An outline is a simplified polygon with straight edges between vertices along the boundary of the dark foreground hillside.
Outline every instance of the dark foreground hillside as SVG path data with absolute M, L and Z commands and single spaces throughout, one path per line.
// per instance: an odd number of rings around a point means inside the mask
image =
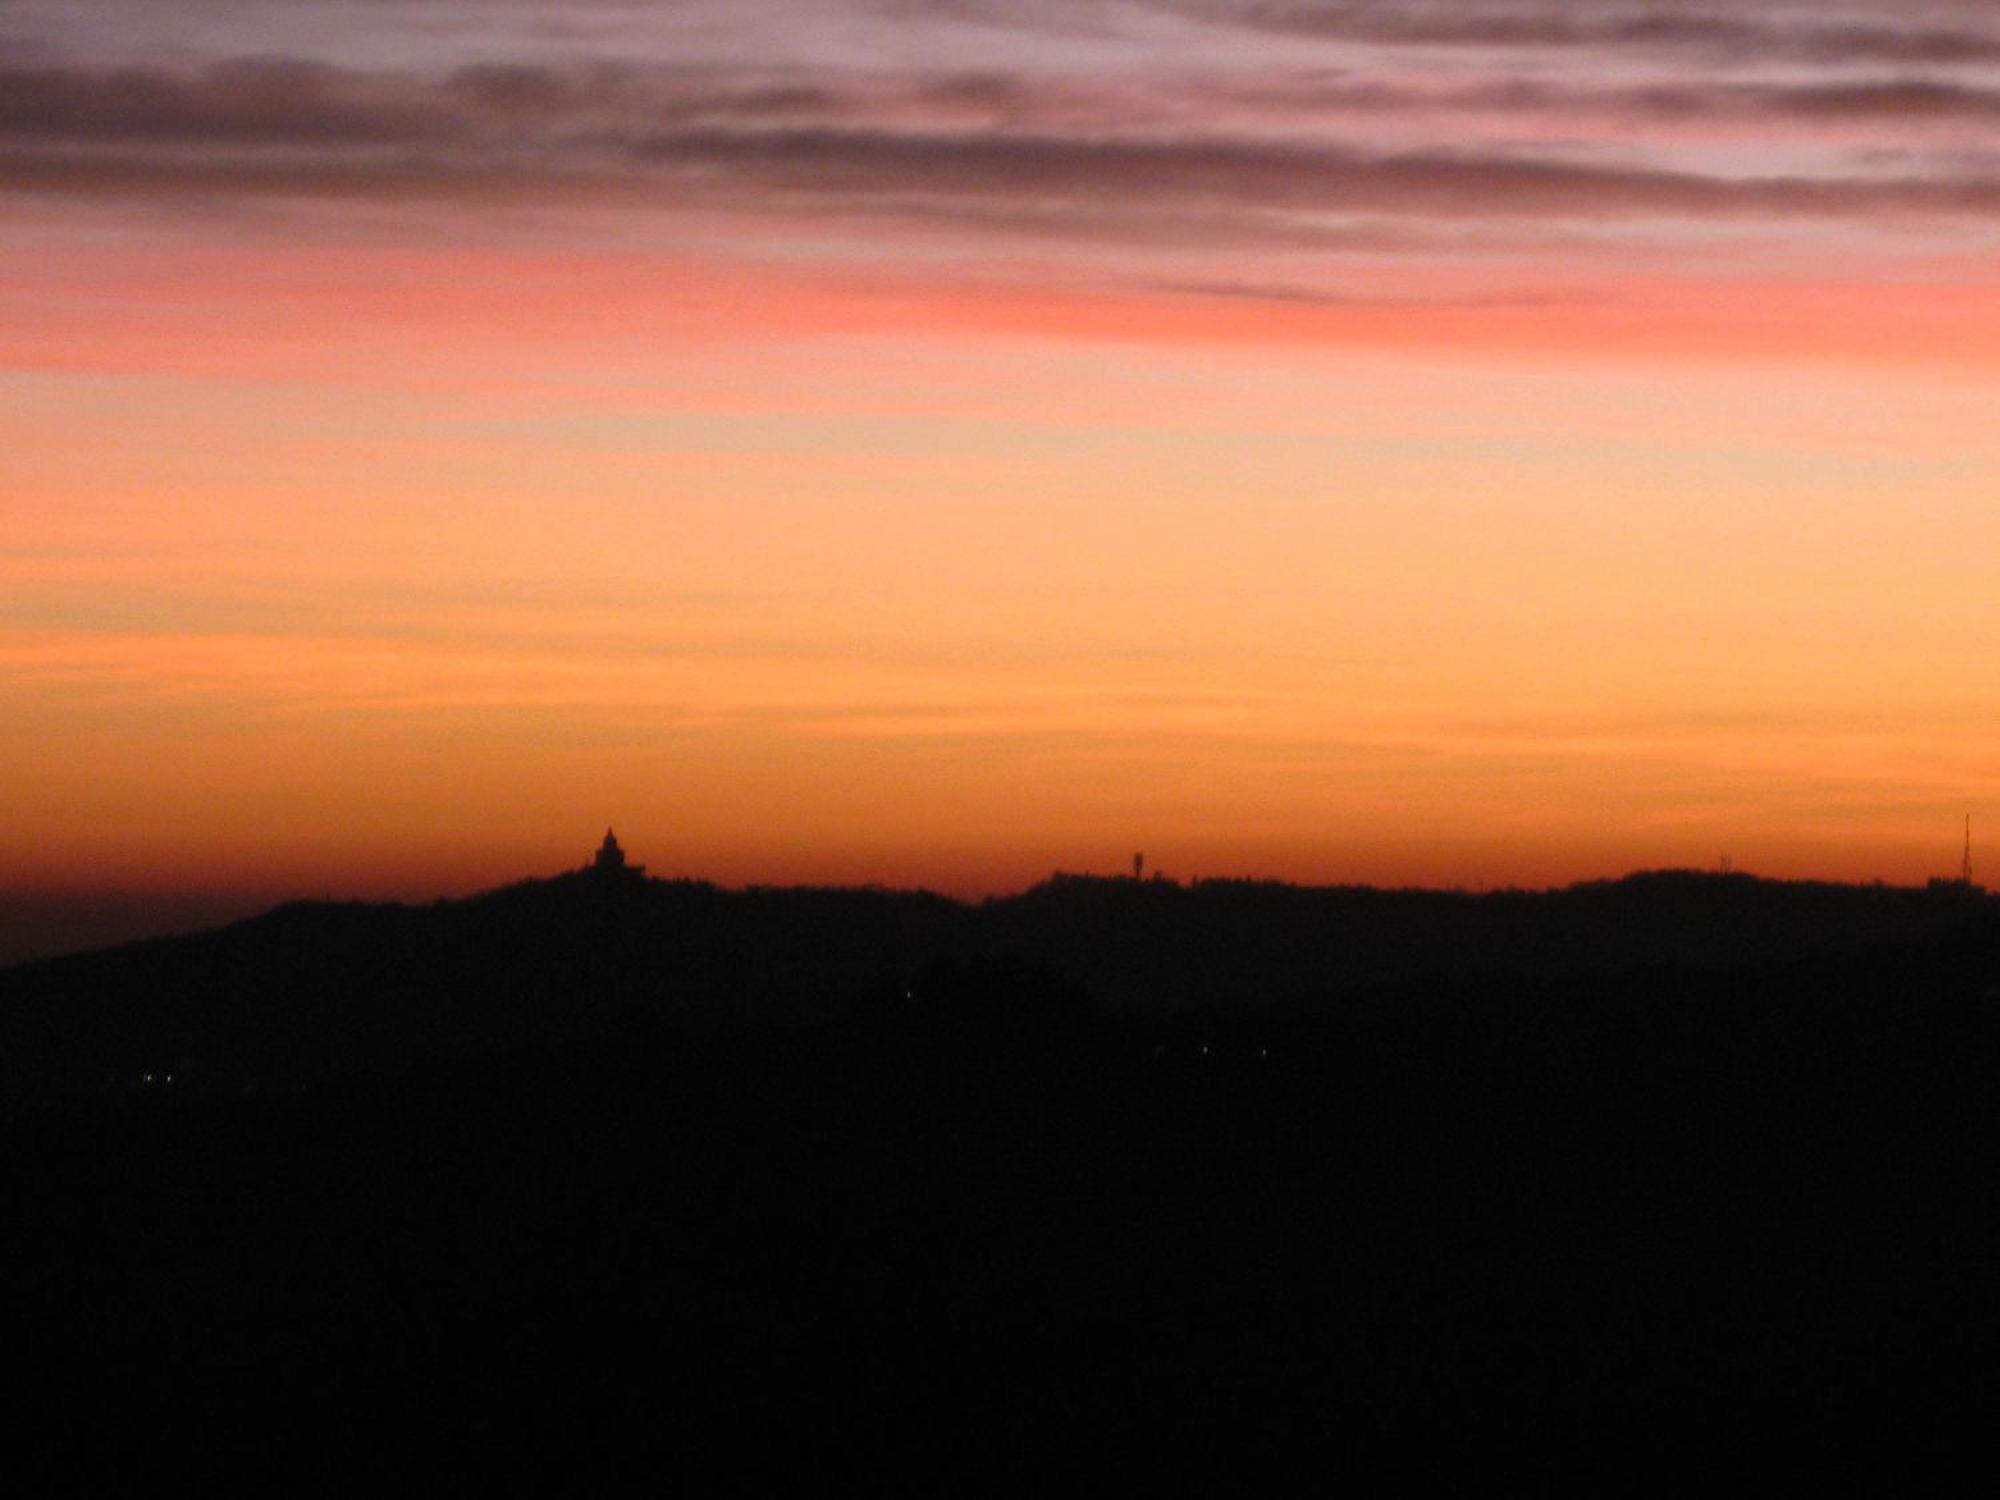
M 7 1088 L 8 1321 L 55 1416 L 34 1431 L 84 1467 L 155 1454 L 157 1424 L 293 1463 L 314 1453 L 348 1462 L 411 1430 L 469 1474 L 485 1459 L 579 1474 L 621 1454 L 658 1466 L 723 1463 L 749 1488 L 769 1469 L 872 1472 L 936 1449 L 952 1473 L 987 1472 L 1065 1436 L 1227 1455 L 1302 1433 L 1349 1447 L 1391 1432 L 1767 1430 L 1792 1419 L 1943 1424 L 1984 1413 L 2000 1319 L 2000 926 L 1982 897 L 1659 876 L 1543 896 L 1482 897 L 1070 880 L 980 909 L 887 892 L 728 892 L 634 881 L 540 883 L 443 908 L 293 908 L 222 933 L 0 974 Z

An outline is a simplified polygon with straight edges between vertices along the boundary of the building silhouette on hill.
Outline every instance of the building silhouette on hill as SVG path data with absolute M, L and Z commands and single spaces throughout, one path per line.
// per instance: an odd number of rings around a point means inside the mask
M 611 879 L 641 879 L 645 873 L 645 866 L 629 863 L 612 829 L 608 828 L 603 841 L 587 871 L 597 877 Z

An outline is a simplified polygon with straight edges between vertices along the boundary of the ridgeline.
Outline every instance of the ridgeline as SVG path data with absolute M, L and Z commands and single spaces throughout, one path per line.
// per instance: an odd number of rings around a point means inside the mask
M 1083 1025 L 1312 1029 L 1456 1014 L 1501 1049 L 1565 1025 L 1615 1034 L 1620 1025 L 1735 1024 L 1771 1005 L 1798 1015 L 1802 1043 L 1852 1003 L 1892 1010 L 2000 1000 L 2000 902 L 1957 882 L 1924 889 L 1764 881 L 1749 876 L 1657 871 L 1550 892 L 1466 893 L 1065 876 L 974 907 L 925 893 L 877 889 L 749 888 L 650 879 L 626 869 L 589 868 L 436 905 L 294 903 L 230 927 L 0 970 L 0 1098 L 9 1112 L 85 1100 L 143 1102 L 290 1093 L 481 1062 L 733 1031 L 805 1030 L 825 1035 L 913 1026 L 1001 1029 L 1060 1048 Z
M 248 1381 L 287 1403 L 245 1430 L 273 1446 L 422 1416 L 425 1438 L 456 1453 L 515 1454 L 552 1432 L 597 1453 L 839 1461 L 866 1475 L 934 1441 L 1015 1453 L 1080 1432 L 1098 1441 L 1376 1434 L 1414 1427 L 1572 1423 L 1713 1431 L 1776 1418 L 1977 1417 L 1994 1373 L 2000 1096 L 2000 906 L 1972 886 L 1850 887 L 1664 871 L 1546 893 L 1467 894 L 1065 877 L 980 906 L 885 890 L 723 889 L 599 868 L 431 906 L 300 904 L 221 930 L 0 971 L 0 1078 L 8 1112 L 9 1327 L 60 1352 L 37 1366 L 64 1417 L 38 1431 L 87 1465 L 105 1381 L 170 1410 Z M 780 1450 L 738 1443 L 746 1425 L 786 1434 Z

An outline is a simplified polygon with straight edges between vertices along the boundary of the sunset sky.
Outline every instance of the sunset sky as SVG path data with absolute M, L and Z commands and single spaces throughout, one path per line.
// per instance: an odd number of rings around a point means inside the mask
M 1906 882 L 1955 871 L 1967 812 L 2000 852 L 2000 6 L 1989 0 L 1353 0 L 0 0 L 0 892 L 438 895 L 580 863 L 609 822 L 652 871 L 739 882 L 878 881 L 974 894 L 1147 855 L 1170 874 L 1456 885 L 1543 884 L 1668 864 Z

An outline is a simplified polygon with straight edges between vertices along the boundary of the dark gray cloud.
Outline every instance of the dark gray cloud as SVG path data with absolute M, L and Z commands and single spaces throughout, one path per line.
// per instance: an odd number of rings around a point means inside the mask
M 0 69 L 0 136 L 56 141 L 348 144 L 434 138 L 449 128 L 452 117 L 435 101 L 406 98 L 320 64 L 294 60 L 258 60 L 221 64 L 191 76 L 139 69 L 96 71 L 60 67 Z
M 608 119 L 638 124 L 707 119 L 773 120 L 841 113 L 849 106 L 833 88 L 810 83 L 603 64 L 568 68 L 509 64 L 467 66 L 440 78 L 350 70 L 299 59 L 255 58 L 218 63 L 199 70 L 0 66 L 0 136 L 84 143 L 111 141 L 211 144 L 362 145 L 520 139 L 519 131 L 557 131 Z
M 1919 119 L 1957 119 L 1986 122 L 2000 117 L 2000 89 L 1962 85 L 1923 77 L 1834 83 L 1780 89 L 1740 90 L 1723 94 L 1724 102 L 1744 98 L 1771 112 L 1808 117 L 1862 119 L 1908 122 Z
M 619 142 L 643 156 L 649 132 L 708 123 L 748 129 L 868 125 L 890 115 L 917 124 L 914 152 L 936 149 L 923 121 L 1010 124 L 1023 130 L 1150 118 L 1128 89 L 1094 100 L 1071 83 L 1052 88 L 1002 73 L 960 73 L 857 85 L 603 66 L 567 68 L 520 65 L 469 66 L 440 79 L 354 72 L 298 59 L 248 59 L 191 71 L 0 66 L 0 140 L 127 145 L 459 148 L 541 153 L 551 161 L 582 146 Z M 1452 88 L 1418 88 L 1386 82 L 1271 78 L 1176 81 L 1170 92 L 1222 106 L 1288 112 L 1407 113 L 1473 110 L 1529 115 L 1589 113 L 1625 121 L 1778 119 L 1875 121 L 1898 125 L 1925 120 L 1989 124 L 2000 119 L 2000 89 L 1912 76 L 1783 85 L 1716 82 L 1611 88 L 1534 80 L 1499 80 Z M 990 145 L 997 170 L 1013 166 L 1002 137 Z M 1098 149 L 1082 135 L 1078 153 Z M 1152 123 L 1177 118 L 1156 109 Z
M 1616 213 L 1839 213 L 1861 211 L 1984 212 L 2000 202 L 1988 180 L 1745 178 L 1482 152 L 1372 155 L 1341 146 L 1234 139 L 1120 140 L 1018 135 L 823 129 L 739 131 L 698 128 L 599 143 L 647 165 L 684 168 L 725 167 L 768 186 L 800 194 L 842 194 L 901 189 L 941 195 L 1016 195 L 1089 201 L 1109 192 L 1149 200 L 1242 202 L 1299 209 L 1387 209 L 1455 214 Z
M 2000 88 L 1922 77 L 1900 76 L 1821 83 L 1754 84 L 1717 81 L 1607 87 L 1585 82 L 1516 78 L 1449 87 L 1419 87 L 1375 81 L 1321 81 L 1308 78 L 1271 77 L 1189 85 L 1219 105 L 1308 116 L 1317 113 L 1397 114 L 1474 111 L 1495 114 L 1574 116 L 1586 114 L 1633 127 L 1657 121 L 1709 121 L 1721 124 L 1763 121 L 1849 121 L 1897 126 L 1939 121 L 1989 125 L 2000 118 Z
M 1383 3 L 1379 0 L 1151 0 L 1158 9 L 1219 24 L 1316 38 L 1389 46 L 1476 48 L 1585 48 L 1697 52 L 1738 62 L 1787 60 L 1829 64 L 1987 64 L 2000 62 L 2000 32 L 1969 25 L 1938 25 L 1916 18 L 1902 20 L 1886 5 L 1878 18 L 1851 20 L 1801 19 L 1810 12 L 1742 6 L 1709 9 L 1657 4 L 1606 4 L 1596 0 L 1533 4 L 1481 4 Z
M 926 205 L 935 214 L 955 202 L 1092 209 L 1119 203 L 1150 208 L 1412 213 L 1453 217 L 1984 214 L 2000 208 L 2000 181 L 1989 176 L 1737 177 L 1486 150 L 1371 153 L 1343 145 L 1229 138 L 1117 139 L 1014 133 L 822 126 L 737 128 L 717 125 L 581 129 L 516 150 L 489 138 L 390 136 L 341 108 L 325 116 L 301 98 L 293 116 L 228 117 L 223 144 L 355 140 L 427 147 L 398 151 L 251 154 L 38 150 L 32 131 L 0 157 L 0 181 L 49 187 L 275 191 L 561 190 L 565 187 L 640 193 L 667 188 L 714 202 L 753 202 L 796 212 L 823 205 Z M 185 141 L 147 113 L 152 139 Z M 130 141 L 134 120 L 122 115 L 111 143 Z
M 1278 250 L 1407 248 L 1436 226 L 1528 226 L 1648 218 L 1719 222 L 1788 217 L 1975 221 L 2000 209 L 2000 176 L 1958 139 L 1959 154 L 1824 158 L 1805 171 L 1783 155 L 1744 154 L 1725 175 L 1702 156 L 1649 147 L 1645 130 L 1683 120 L 1888 123 L 1890 137 L 1916 119 L 1991 127 L 2000 117 L 2000 89 L 1915 76 L 1774 83 L 1703 79 L 1617 88 L 1547 79 L 1492 79 L 1451 86 L 1335 74 L 1255 78 L 1058 81 L 1000 68 L 935 72 L 738 70 L 621 63 L 483 64 L 427 75 L 268 57 L 183 69 L 0 68 L 0 189 L 199 198 L 274 196 L 602 196 L 661 206 L 716 206 L 860 225 L 1004 232 L 1081 244 L 1126 241 L 1155 249 L 1250 242 Z M 1518 143 L 1453 147 L 1452 111 L 1510 112 L 1529 123 Z M 1364 126 L 1330 131 L 1314 110 L 1414 117 L 1423 128 L 1400 142 Z M 1593 113 L 1608 123 L 1599 140 L 1577 140 L 1576 119 Z M 1130 102 L 1152 87 L 1152 113 Z

